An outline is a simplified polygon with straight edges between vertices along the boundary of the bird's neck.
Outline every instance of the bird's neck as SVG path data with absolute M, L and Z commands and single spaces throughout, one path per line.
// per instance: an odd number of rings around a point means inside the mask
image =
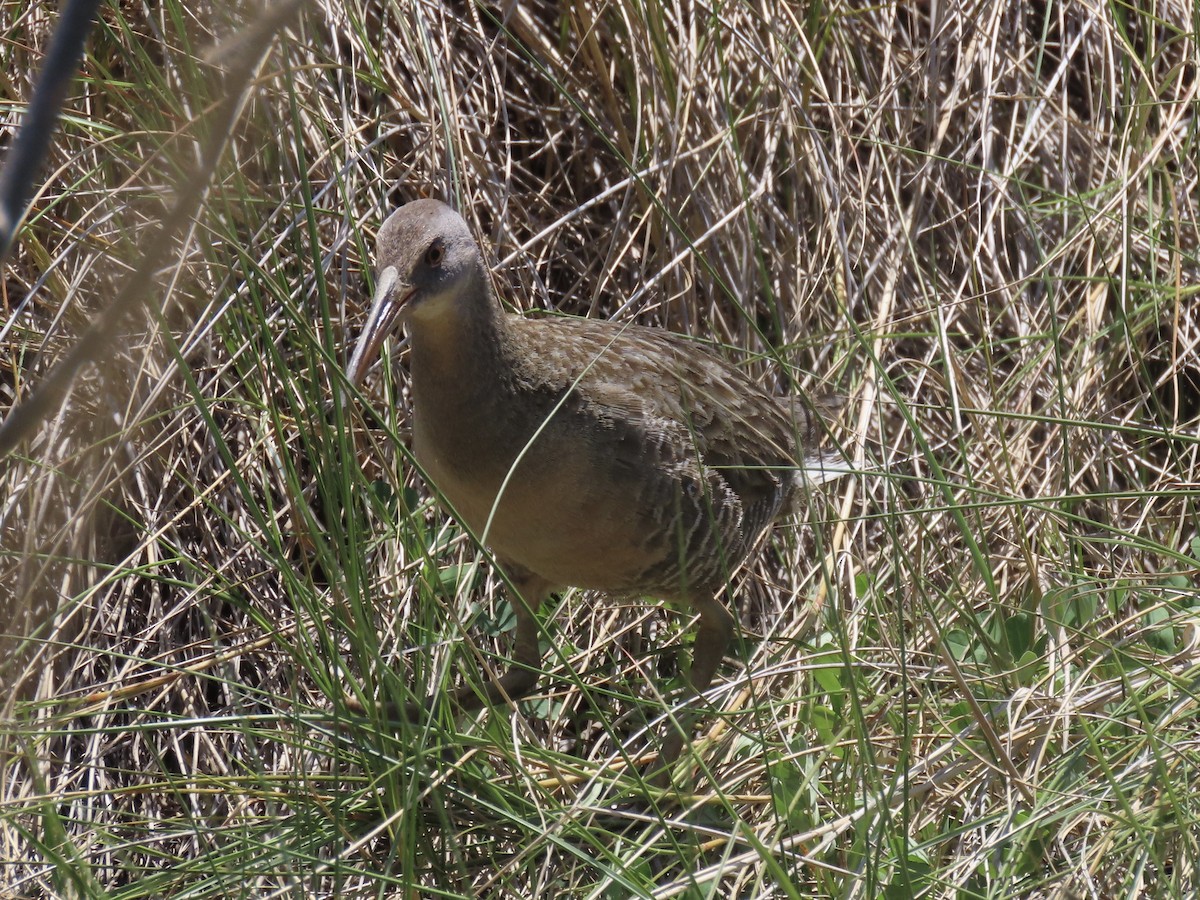
M 473 394 L 488 390 L 487 381 L 495 377 L 506 336 L 505 316 L 481 278 L 478 288 L 436 310 L 414 310 L 408 324 L 411 342 L 412 368 L 417 389 L 423 399 L 452 405 L 470 401 Z
M 495 430 L 504 423 L 502 398 L 509 327 L 504 313 L 487 293 L 487 308 L 469 307 L 409 321 L 411 381 L 414 407 L 413 447 L 419 461 L 436 484 L 450 496 L 466 484 L 495 486 L 502 479 L 508 466 L 504 454 L 489 454 L 488 447 L 503 443 Z M 497 466 L 484 466 L 480 463 L 495 462 Z

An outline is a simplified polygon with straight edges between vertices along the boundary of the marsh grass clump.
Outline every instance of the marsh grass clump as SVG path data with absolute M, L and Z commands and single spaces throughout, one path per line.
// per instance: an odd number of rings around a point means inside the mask
M 1196 635 L 1200 402 L 1195 22 L 1187 5 L 982 4 L 797 7 L 606 4 L 479 6 L 419 2 L 383 8 L 310 4 L 282 33 L 260 66 L 199 211 L 156 273 L 149 302 L 34 435 L 0 463 L 0 891 L 28 897 L 323 894 L 419 896 L 1193 896 L 1197 889 Z M 404 725 L 350 716 L 343 698 L 409 701 L 485 682 L 506 664 L 514 615 L 476 543 L 438 509 L 403 449 L 410 414 L 404 345 L 365 395 L 347 395 L 342 366 L 367 311 L 373 237 L 388 208 L 424 195 L 449 200 L 465 215 L 501 292 L 539 311 L 659 325 L 693 337 L 776 393 L 841 394 L 848 404 L 832 435 L 862 472 L 819 497 L 732 581 L 741 629 L 719 670 L 686 795 L 657 793 L 639 774 L 652 732 L 684 682 L 692 628 L 673 610 L 565 593 L 541 616 L 541 690 L 519 706 L 457 717 L 447 705 Z M 255 11 L 168 3 L 105 6 L 2 283 L 0 415 L 31 391 L 129 279 L 187 177 Z M 15 126 L 55 21 L 46 8 L 3 11 L 5 124 Z

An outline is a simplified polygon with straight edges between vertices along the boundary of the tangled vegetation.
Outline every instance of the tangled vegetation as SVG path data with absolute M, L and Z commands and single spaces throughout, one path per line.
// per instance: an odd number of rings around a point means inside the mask
M 254 75 L 211 185 L 197 160 L 261 14 L 255 7 L 114 0 L 104 6 L 28 219 L 4 271 L 0 336 L 0 415 L 25 398 L 129 281 L 177 196 L 194 196 L 198 208 L 134 314 L 0 474 L 0 896 L 22 897 L 1194 897 L 1200 888 L 1199 565 L 1200 285 L 1197 14 L 1187 2 L 740 3 L 309 3 L 279 33 Z M 363 395 L 346 395 L 342 365 L 366 313 L 374 232 L 390 207 L 422 195 L 451 200 L 479 234 L 499 292 L 513 308 L 658 324 L 712 345 L 774 388 L 847 398 L 832 435 L 860 472 L 823 490 L 731 583 L 742 626 L 737 651 L 724 661 L 678 795 L 649 790 L 637 765 L 687 663 L 687 616 L 656 604 L 568 592 L 547 612 L 542 692 L 517 706 L 466 716 L 433 702 L 427 720 L 395 725 L 349 714 L 345 697 L 433 697 L 505 665 L 512 614 L 480 547 L 436 506 L 403 447 L 409 417 L 402 344 Z M 50 6 L 2 3 L 4 134 L 16 127 L 55 23 Z

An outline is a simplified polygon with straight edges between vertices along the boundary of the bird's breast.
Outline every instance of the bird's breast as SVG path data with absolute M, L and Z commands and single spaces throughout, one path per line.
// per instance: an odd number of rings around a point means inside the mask
M 654 570 L 671 550 L 661 525 L 653 520 L 673 505 L 674 485 L 665 479 L 647 479 L 640 468 L 612 467 L 611 453 L 600 446 L 599 437 L 584 434 L 589 426 L 566 415 L 560 422 L 530 421 L 522 425 L 482 410 L 463 410 L 460 416 L 423 415 L 419 403 L 414 411 L 414 452 L 429 481 L 464 525 L 502 559 L 512 560 L 557 586 L 574 586 L 616 592 L 636 591 L 646 585 L 646 572 Z

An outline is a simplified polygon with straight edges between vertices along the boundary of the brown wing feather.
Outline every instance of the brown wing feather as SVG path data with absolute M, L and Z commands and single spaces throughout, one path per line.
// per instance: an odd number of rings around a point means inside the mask
M 571 391 L 596 420 L 632 425 L 641 435 L 620 445 L 636 457 L 653 456 L 655 466 L 711 493 L 710 505 L 735 505 L 736 509 L 714 511 L 719 527 L 736 534 L 737 553 L 786 508 L 798 483 L 795 471 L 804 464 L 804 452 L 796 450 L 797 430 L 791 402 L 770 394 L 727 362 L 694 342 L 660 330 L 588 320 L 524 320 L 511 320 L 520 340 L 536 346 L 537 370 L 526 377 L 542 380 L 553 395 Z M 812 422 L 801 420 L 800 440 L 812 439 Z

